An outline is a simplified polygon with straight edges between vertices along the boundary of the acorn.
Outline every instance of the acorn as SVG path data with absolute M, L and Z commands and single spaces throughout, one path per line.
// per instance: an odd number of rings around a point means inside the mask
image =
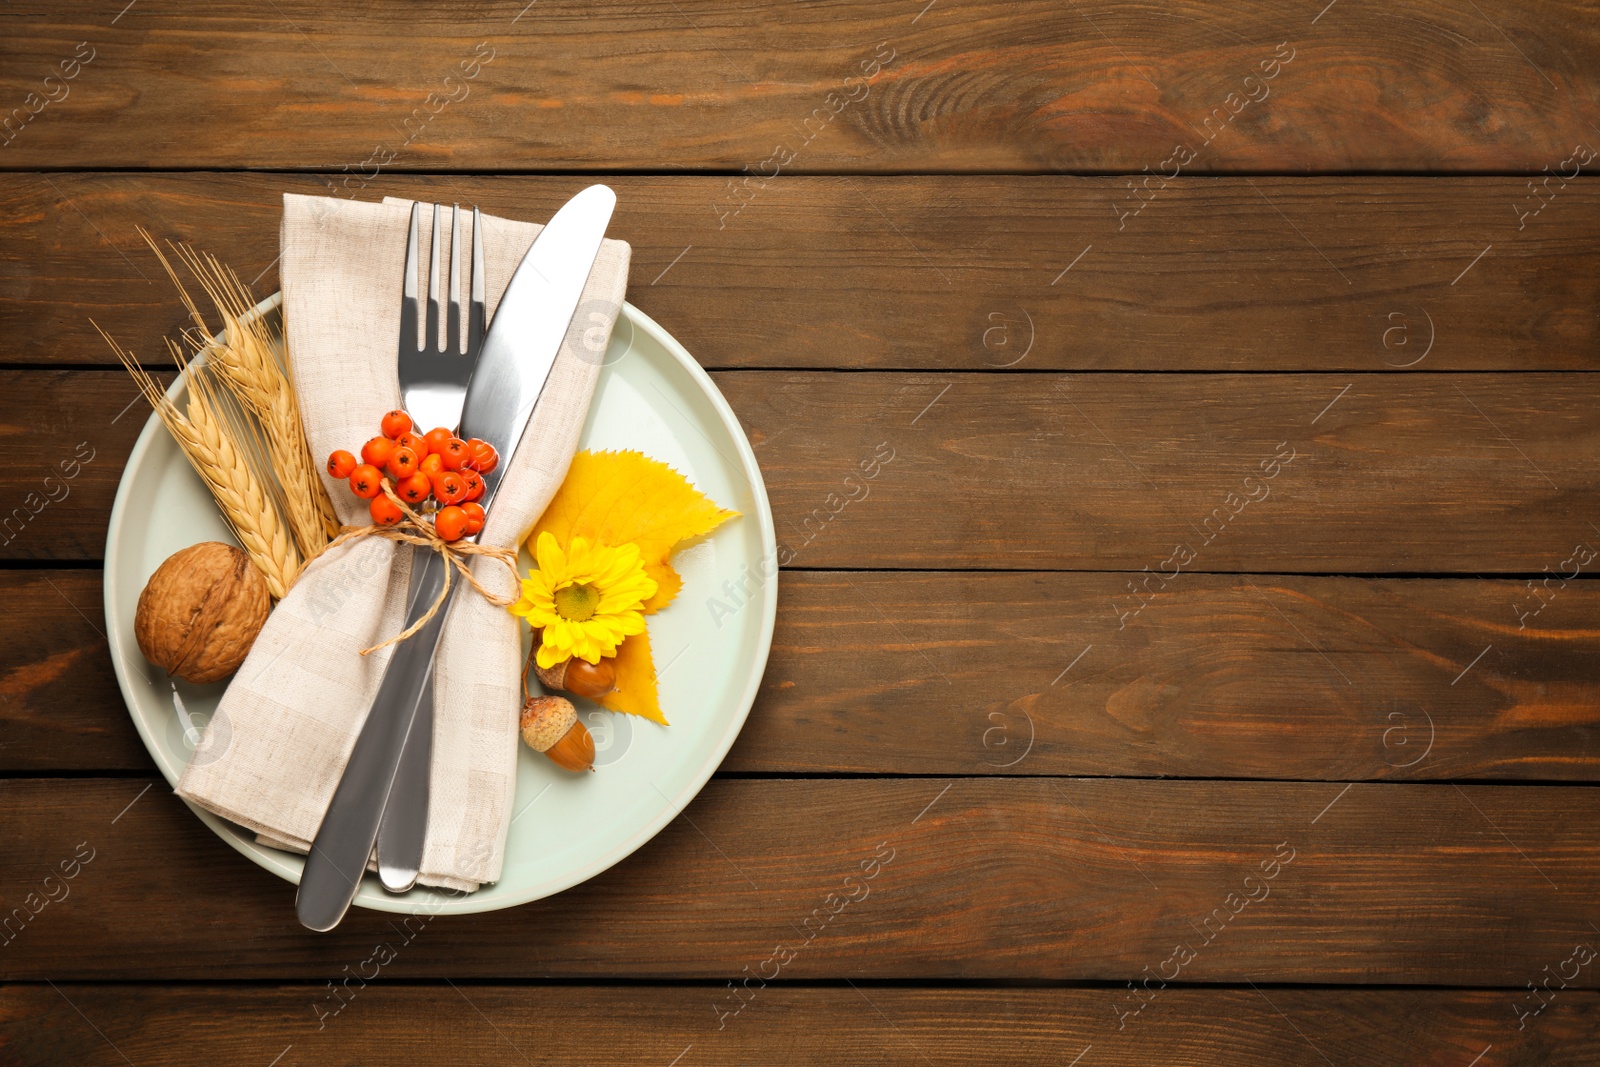
M 535 674 L 547 689 L 561 690 L 597 701 L 616 690 L 615 682 L 616 674 L 613 658 L 602 658 L 596 665 L 579 658 L 573 657 L 562 661 L 549 668 L 535 666 Z
M 578 717 L 574 706 L 568 699 L 558 696 L 528 697 L 521 712 L 520 725 L 522 738 L 534 750 L 542 753 L 563 769 L 576 772 L 594 769 L 595 748 L 592 736 Z

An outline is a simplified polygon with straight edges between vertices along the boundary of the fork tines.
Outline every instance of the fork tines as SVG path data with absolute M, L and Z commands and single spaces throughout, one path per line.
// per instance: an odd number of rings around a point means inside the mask
M 430 251 L 426 318 L 422 315 L 418 299 L 419 224 L 421 203 L 414 201 L 410 220 L 405 266 L 401 322 L 402 359 L 406 353 L 408 339 L 422 352 L 459 355 L 477 350 L 485 330 L 483 246 L 480 211 L 473 207 L 470 295 L 465 335 L 462 330 L 460 269 L 461 249 L 459 203 L 451 208 L 451 260 L 449 267 L 446 330 L 444 344 L 439 341 L 440 307 L 439 287 L 440 277 L 442 205 L 431 204 L 433 233 Z M 420 338 L 416 330 L 420 319 L 424 327 Z
M 461 230 L 459 204 L 453 207 L 445 341 L 440 342 L 440 277 L 442 206 L 432 205 L 432 241 L 429 258 L 427 311 L 423 316 L 418 297 L 418 268 L 420 203 L 412 207 L 404 272 L 397 368 L 404 404 L 420 425 L 453 428 L 459 423 L 464 395 L 485 336 L 484 245 L 481 214 L 474 207 L 470 296 L 464 325 L 461 304 Z M 419 339 L 419 319 L 423 329 Z

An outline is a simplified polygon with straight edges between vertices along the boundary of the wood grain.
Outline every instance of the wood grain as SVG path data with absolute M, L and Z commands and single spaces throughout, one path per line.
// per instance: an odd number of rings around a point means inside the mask
M 1600 441 L 1600 415 L 1585 377 L 1558 374 L 1357 376 L 1207 375 L 948 375 L 751 372 L 721 372 L 714 377 L 751 438 L 774 509 L 782 564 L 818 568 L 1003 568 L 1150 571 L 1138 579 L 1144 597 L 1183 582 L 1174 572 L 1528 573 L 1560 569 L 1575 545 L 1600 536 L 1592 507 L 1600 477 L 1590 460 Z M 46 476 L 80 446 L 94 451 L 64 499 L 39 511 L 0 550 L 0 558 L 86 560 L 103 552 L 107 510 L 139 421 L 132 385 L 121 372 L 0 371 L 0 426 L 14 437 L 12 462 L 0 475 L 0 497 L 25 510 Z
M 1573 971 L 1572 988 L 1600 986 L 1595 965 L 1565 965 L 1576 944 L 1596 942 L 1587 920 L 1600 885 L 1600 794 L 1593 789 L 1445 785 L 928 778 L 924 780 L 715 781 L 658 838 L 580 890 L 509 911 L 431 918 L 405 948 L 408 973 L 435 977 L 736 978 L 789 951 L 785 980 L 897 978 L 1120 981 L 1160 975 L 1186 983 L 1319 982 L 1493 986 L 1517 990 L 1551 970 Z M 293 888 L 234 853 L 164 788 L 135 780 L 66 779 L 0 782 L 0 906 L 37 910 L 0 951 L 0 979 L 338 979 L 395 934 L 392 916 L 356 910 L 330 935 L 309 934 L 293 918 Z M 76 878 L 44 880 L 78 856 Z
M 0 366 L 0 502 L 0 776 L 0 796 L 0 1063 L 222 1063 L 400 1062 L 733 1064 L 753 1061 L 1032 1064 L 1600 1064 L 1599 794 L 1597 768 L 1596 596 L 1600 423 L 1589 378 L 1600 357 L 1600 24 L 1589 0 L 1405 0 L 1400 5 L 1002 0 L 896 5 L 656 0 L 610 8 L 553 0 L 485 7 L 218 1 L 200 9 L 72 3 L 0 13 Z M 227 848 L 155 776 L 115 688 L 99 603 L 107 510 L 144 411 L 91 326 L 91 316 L 152 363 L 182 317 L 135 228 L 217 251 L 264 293 L 274 290 L 281 193 L 416 197 L 540 219 L 595 174 L 620 191 L 614 234 L 634 245 L 631 297 L 711 369 L 759 452 L 785 564 L 774 653 L 750 723 L 719 776 L 656 840 L 580 889 L 506 912 L 410 919 L 357 911 L 332 935 L 310 935 L 293 920 L 293 889 Z M 721 594 L 674 610 L 739 613 Z
M 679 1055 L 678 1067 L 765 1062 L 777 1048 L 793 1063 L 1064 1065 L 1082 1054 L 1081 1067 L 1231 1063 L 1240 1067 L 1387 1067 L 1399 1063 L 1461 1064 L 1492 1046 L 1497 1064 L 1599 1064 L 1600 1000 L 1593 992 L 1563 991 L 1536 1020 L 1517 1030 L 1514 991 L 1411 990 L 1168 989 L 1142 1014 L 1117 1030 L 1118 989 L 1044 989 L 766 988 L 751 996 L 747 1008 L 718 1027 L 714 1007 L 727 995 L 725 986 L 636 987 L 459 985 L 454 989 L 392 984 L 415 976 L 403 951 L 377 981 L 354 988 L 340 1013 L 319 1019 L 313 1007 L 330 1003 L 327 986 L 236 987 L 64 985 L 9 986 L 0 991 L 0 1050 L 16 1065 L 98 1064 L 219 1063 L 266 1063 L 280 1055 L 279 1067 L 367 1061 L 378 1047 L 386 1063 L 666 1065 Z
M 1120 630 L 1111 605 L 1126 594 L 1127 574 L 954 574 L 801 572 L 782 575 L 777 632 L 759 699 L 725 769 L 767 773 L 812 772 L 1113 775 L 1327 779 L 1412 778 L 1593 779 L 1600 768 L 1600 688 L 1589 665 L 1600 650 L 1595 583 L 1570 583 L 1519 631 L 1514 606 L 1532 600 L 1523 582 L 1200 576 L 1155 600 Z
M 693 167 L 785 171 L 896 170 L 1156 171 L 1184 144 L 1192 171 L 1540 170 L 1592 137 L 1600 32 L 1583 2 L 1487 0 L 1474 6 L 1415 0 L 1398 7 L 1184 3 L 1132 6 L 1097 0 L 1066 6 L 1039 0 L 948 5 L 854 3 L 799 7 L 771 0 L 735 6 L 704 0 L 652 2 L 608 10 L 558 0 L 530 9 L 514 2 L 471 12 L 377 0 L 339 7 L 287 0 L 267 11 L 241 0 L 220 0 L 197 12 L 81 4 L 7 14 L 0 30 L 5 107 L 19 109 L 3 159 L 7 167 L 324 168 L 357 178 L 373 169 L 516 170 Z M 92 58 L 67 81 L 44 82 L 75 55 Z
M 1591 504 L 1600 419 L 1584 377 L 1565 375 L 1243 375 L 925 376 L 726 372 L 716 378 L 752 440 L 771 496 L 780 545 L 803 567 L 1120 569 L 1157 573 L 1148 593 L 1182 582 L 1177 571 L 1402 572 L 1538 572 L 1568 558 L 1575 543 L 1597 536 Z
M 0 373 L 0 436 L 12 454 L 15 474 L 0 494 L 7 510 L 0 516 L 0 559 L 93 559 L 102 554 L 109 512 L 129 453 L 151 412 L 127 373 L 54 371 Z
M 1477 580 L 1386 580 L 1196 575 L 1119 629 L 1108 605 L 1125 590 L 1126 574 L 831 573 L 799 571 L 782 577 L 777 629 L 763 687 L 724 771 L 769 774 L 1040 774 L 1283 778 L 1294 779 L 1474 778 L 1591 781 L 1600 776 L 1600 687 L 1588 665 L 1600 651 L 1600 639 L 1588 625 L 1600 607 L 1593 583 L 1550 584 L 1543 609 L 1517 628 L 1516 607 L 1541 602 L 1523 583 Z M 31 772 L 152 768 L 122 704 L 101 630 L 98 571 L 0 572 L 0 600 L 30 606 L 0 622 L 0 770 Z
M 1031 177 L 871 178 L 784 177 L 725 220 L 726 179 L 680 176 L 607 176 L 621 197 L 612 232 L 634 246 L 630 301 L 668 328 L 707 368 L 786 367 L 952 370 L 1065 370 L 1382 371 L 1597 369 L 1600 358 L 1600 184 L 1551 182 L 1542 211 L 1518 223 L 1537 203 L 1523 178 L 1179 179 L 1128 219 L 1134 201 L 1124 179 Z M 180 308 L 135 227 L 218 253 L 264 294 L 276 289 L 281 193 L 327 194 L 314 175 L 203 174 L 0 174 L 0 362 L 116 364 L 89 321 L 92 317 L 150 361 L 161 354 L 160 337 L 183 325 Z M 381 176 L 360 194 L 472 203 L 505 216 L 543 219 L 583 183 L 576 177 Z
M 0 602 L 26 608 L 0 614 L 0 770 L 155 769 L 128 716 L 113 670 L 105 634 L 101 577 L 99 571 L 42 571 L 0 572 Z

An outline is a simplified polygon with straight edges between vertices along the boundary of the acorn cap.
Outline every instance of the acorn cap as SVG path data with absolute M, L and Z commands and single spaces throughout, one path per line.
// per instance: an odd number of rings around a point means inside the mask
M 534 671 L 541 684 L 550 689 L 560 690 L 565 688 L 565 677 L 570 659 L 565 659 L 548 668 L 535 664 Z
M 574 705 L 563 697 L 555 696 L 529 697 L 525 702 L 521 713 L 520 724 L 522 738 L 534 750 L 542 753 L 547 751 L 565 736 L 577 721 L 577 713 Z

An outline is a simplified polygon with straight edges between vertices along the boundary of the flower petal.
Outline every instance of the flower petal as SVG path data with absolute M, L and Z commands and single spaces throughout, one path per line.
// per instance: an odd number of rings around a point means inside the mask
M 575 534 L 564 547 L 550 531 L 540 531 L 534 547 L 538 565 L 522 582 L 522 595 L 509 609 L 543 632 L 535 660 L 546 669 L 568 658 L 579 658 L 591 663 L 617 654 L 619 646 L 628 637 L 645 633 L 646 626 L 641 607 L 657 592 L 658 584 L 646 571 L 644 558 L 637 543 L 612 546 Z M 593 616 L 578 621 L 563 617 L 555 601 L 556 593 L 577 584 L 593 586 L 599 597 Z
M 553 587 L 563 579 L 567 569 L 567 559 L 553 535 L 545 531 L 538 538 L 535 553 L 539 568 L 547 582 Z

